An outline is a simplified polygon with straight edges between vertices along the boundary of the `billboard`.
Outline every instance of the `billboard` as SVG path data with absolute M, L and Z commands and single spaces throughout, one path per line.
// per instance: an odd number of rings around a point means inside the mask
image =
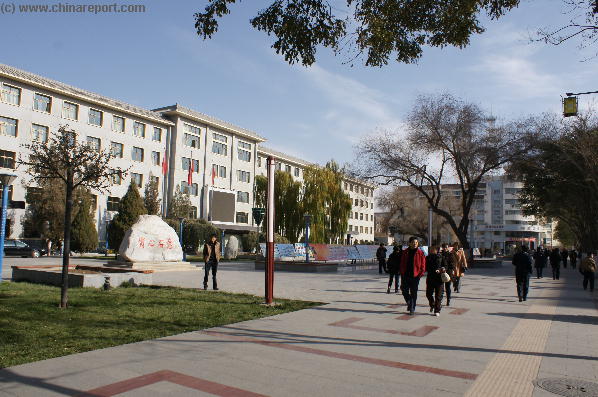
M 231 192 L 216 191 L 215 190 L 211 192 L 211 221 L 227 222 L 234 223 L 235 221 L 235 203 L 236 199 L 235 194 Z

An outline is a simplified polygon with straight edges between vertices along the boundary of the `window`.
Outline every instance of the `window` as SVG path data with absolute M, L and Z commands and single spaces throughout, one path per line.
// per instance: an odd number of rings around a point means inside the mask
M 290 175 L 291 171 L 291 167 L 290 165 L 286 165 L 285 168 L 285 172 L 289 173 Z
M 197 217 L 197 207 L 193 206 L 191 206 L 190 209 L 189 218 L 194 219 L 198 218 Z
M 353 219 L 353 212 L 350 212 L 349 215 L 349 219 Z
M 133 147 L 131 156 L 133 161 L 143 162 L 144 160 L 144 149 L 137 147 Z
M 359 199 L 354 199 L 354 206 L 358 206 L 359 204 Z
M 17 135 L 17 129 L 18 123 L 16 119 L 14 119 L 3 117 L 0 116 L 0 135 L 6 135 L 16 137 Z
M 151 164 L 154 165 L 160 165 L 160 153 L 158 152 L 152 151 L 151 156 Z
M 359 213 L 355 212 L 355 217 L 356 221 L 358 218 L 358 214 Z
M 103 112 L 95 109 L 90 108 L 89 111 L 89 124 L 98 126 L 102 126 L 103 122 Z
M 226 156 L 227 154 L 227 137 L 223 135 L 215 133 L 213 135 L 213 139 L 214 141 L 212 147 L 212 152 L 218 154 Z
M 182 163 L 182 169 L 185 170 L 189 170 L 191 159 L 183 157 L 182 159 L 181 157 Z M 193 172 L 199 173 L 199 160 L 192 160 L 193 162 Z
M 251 160 L 251 144 L 242 141 L 238 141 L 238 159 L 242 161 L 250 162 Z
M 237 212 L 236 215 L 236 222 L 239 223 L 248 224 L 248 213 L 246 212 Z
M 51 97 L 44 95 L 36 93 L 34 95 L 34 110 L 50 113 L 51 111 L 51 101 L 52 103 Z
M 65 101 L 63 103 L 63 108 L 62 117 L 65 118 L 74 120 L 78 120 L 78 114 L 79 106 L 76 104 Z
M 277 171 L 281 171 L 282 167 L 282 163 L 278 162 L 276 162 L 275 165 L 275 170 Z
M 119 116 L 113 115 L 113 117 L 112 130 L 118 132 L 123 133 L 125 130 L 125 120 L 124 118 Z
M 346 181 L 344 184 L 344 189 L 347 190 L 348 190 L 348 184 Z
M 360 199 L 360 207 L 363 207 L 364 205 L 364 201 Z
M 371 209 L 374 209 L 374 205 L 375 204 L 371 203 Z
M 188 124 L 184 124 L 184 132 L 185 130 L 184 139 L 184 145 L 194 148 L 200 148 L 200 144 L 201 128 L 193 126 Z
M 217 165 L 218 164 L 213 164 L 213 170 L 216 177 L 222 178 L 226 178 L 227 176 L 227 171 L 225 166 Z
M 152 138 L 153 141 L 161 142 L 162 134 L 162 129 L 158 127 L 154 127 L 154 130 Z
M 145 131 L 146 125 L 143 123 L 138 122 L 134 122 L 133 131 L 133 135 L 138 137 L 145 138 Z
M 111 176 L 112 184 L 115 185 L 121 185 L 122 183 L 122 175 L 119 171 L 119 173 L 113 174 Z
M 107 211 L 118 211 L 119 207 L 120 199 L 119 197 L 115 197 L 109 196 L 107 199 Z
M 87 137 L 87 144 L 97 151 L 99 151 L 101 147 L 101 141 L 99 138 L 93 137 Z
M 189 194 L 194 196 L 198 196 L 198 184 L 196 183 L 192 183 L 190 187 L 190 192 Z
M 123 144 L 116 142 L 111 142 L 110 147 L 111 152 L 115 157 L 122 158 L 123 156 Z
M 294 173 L 295 177 L 299 177 L 300 175 L 300 169 L 301 168 L 297 167 L 296 166 L 295 171 Z
M 251 179 L 250 172 L 239 170 L 237 172 L 237 178 L 239 182 L 251 183 L 250 182 L 250 177 Z
M 32 139 L 35 141 L 43 142 L 43 143 L 47 142 L 49 129 L 47 126 L 38 125 L 36 124 L 32 124 Z
M 197 183 L 193 183 L 190 185 L 185 181 L 181 181 L 180 186 L 180 191 L 183 193 L 195 196 L 198 196 L 198 192 L 199 192 Z
M 363 226 L 360 226 L 359 229 L 360 229 L 360 233 L 363 233 Z
M 257 159 L 257 166 L 260 167 L 261 167 L 262 159 L 262 158 L 258 156 Z
M 2 87 L 1 98 L 2 101 L 8 103 L 15 105 L 20 105 L 21 89 L 16 87 L 5 84 L 4 83 Z
M 136 184 L 139 188 L 141 188 L 143 184 L 143 175 L 141 174 L 135 173 L 131 173 L 131 179 L 132 183 Z
M 0 168 L 7 168 L 14 169 L 15 167 L 16 153 L 10 151 L 0 150 Z
M 361 194 L 364 194 L 364 188 L 362 185 L 361 190 Z
M 242 203 L 249 203 L 249 193 L 247 192 L 238 191 L 237 194 L 237 202 Z
M 363 220 L 363 213 L 360 213 L 360 220 Z

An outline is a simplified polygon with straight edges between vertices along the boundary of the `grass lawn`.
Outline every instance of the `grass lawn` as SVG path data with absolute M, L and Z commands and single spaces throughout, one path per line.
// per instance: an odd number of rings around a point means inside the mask
M 317 305 L 319 303 L 287 300 L 277 300 L 278 306 L 268 307 L 261 305 L 263 298 L 250 295 L 167 287 L 150 287 L 118 288 L 107 291 L 91 288 L 69 288 L 69 308 L 65 310 L 57 308 L 60 296 L 60 288 L 35 284 L 5 282 L 0 284 L 0 368 L 61 356 L 212 327 L 289 312 Z

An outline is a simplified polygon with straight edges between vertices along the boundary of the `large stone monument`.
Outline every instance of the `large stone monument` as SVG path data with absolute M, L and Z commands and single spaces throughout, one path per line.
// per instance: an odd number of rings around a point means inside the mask
M 228 239 L 225 250 L 225 259 L 236 259 L 238 254 L 239 248 L 239 241 L 237 237 L 233 235 L 231 235 Z
M 173 228 L 171 227 L 158 216 L 154 215 L 141 215 L 135 224 L 126 232 L 119 248 L 119 260 L 115 261 L 109 261 L 108 266 L 128 267 L 128 268 L 144 270 L 194 270 L 198 268 L 192 265 L 188 262 L 183 262 L 183 252 L 177 235 Z

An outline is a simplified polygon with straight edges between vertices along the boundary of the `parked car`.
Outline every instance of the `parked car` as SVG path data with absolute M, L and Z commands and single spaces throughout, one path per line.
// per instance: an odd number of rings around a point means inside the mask
M 37 258 L 41 256 L 46 254 L 45 249 L 40 249 L 34 248 L 23 242 L 19 240 L 11 240 L 7 239 L 4 243 L 4 254 L 7 256 L 13 256 L 30 257 Z

